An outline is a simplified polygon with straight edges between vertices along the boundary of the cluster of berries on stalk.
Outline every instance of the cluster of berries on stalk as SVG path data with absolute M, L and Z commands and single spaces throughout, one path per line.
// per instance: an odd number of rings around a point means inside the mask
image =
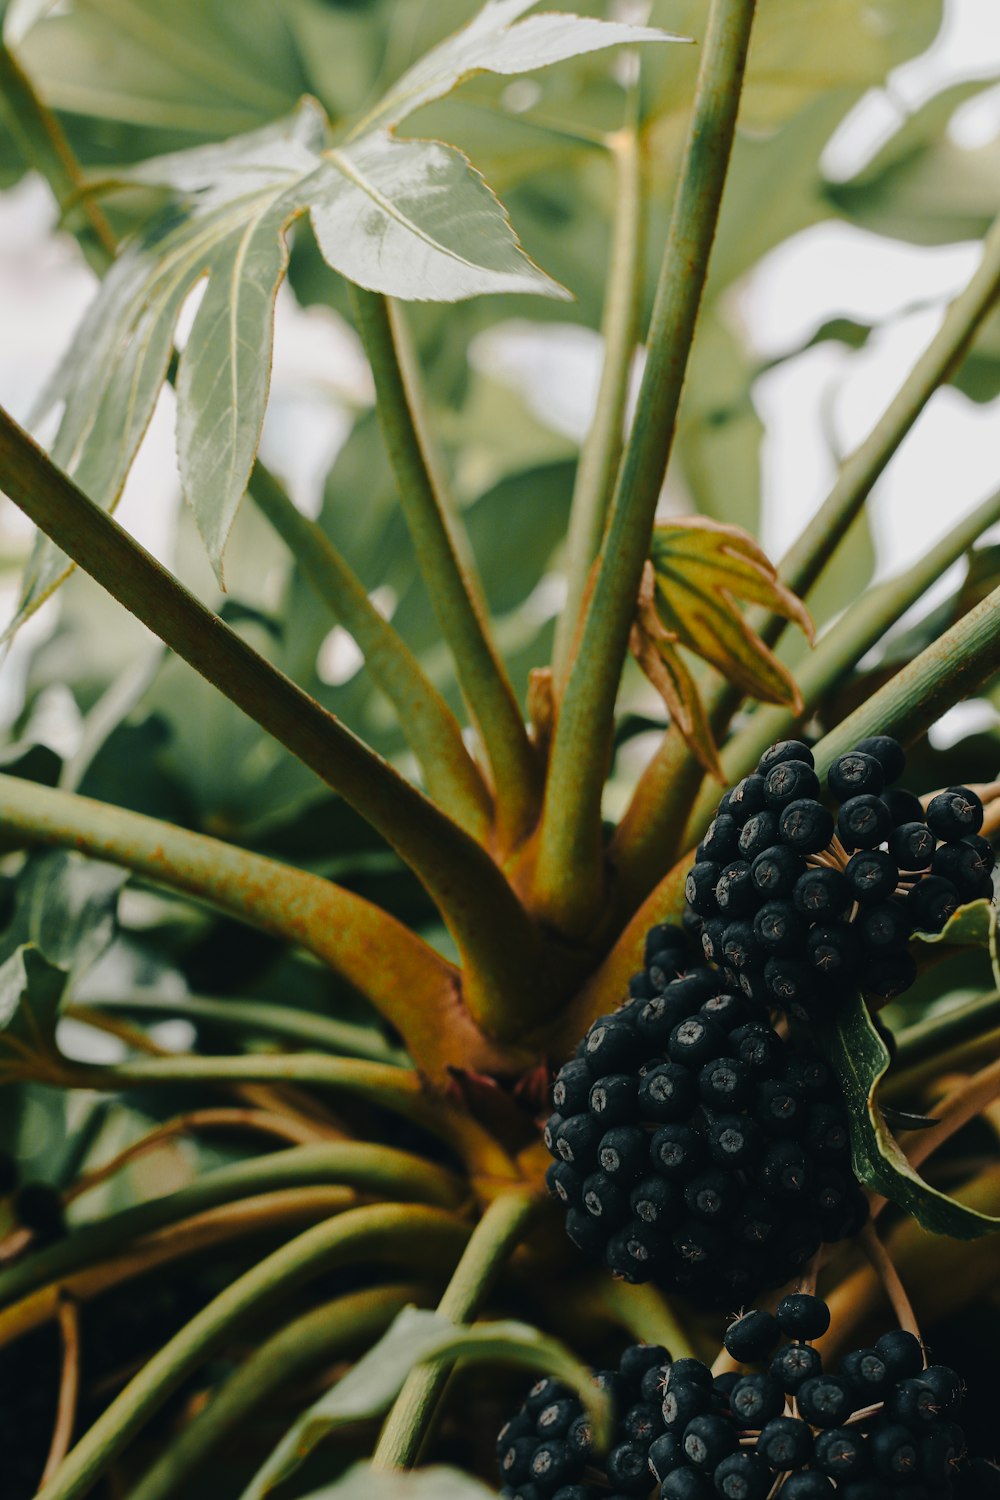
M 966 1471 L 964 1434 L 954 1419 L 963 1398 L 960 1377 L 949 1367 L 926 1364 L 921 1343 L 912 1333 L 897 1329 L 841 1358 L 835 1372 L 825 1372 L 820 1352 L 811 1345 L 830 1325 L 830 1311 L 820 1298 L 800 1292 L 781 1299 L 774 1314 L 755 1309 L 729 1326 L 724 1343 L 734 1361 L 754 1371 L 715 1374 L 697 1359 L 673 1359 L 663 1347 L 639 1345 L 626 1350 L 616 1371 L 598 1371 L 595 1381 L 612 1395 L 617 1419 L 612 1446 L 604 1455 L 594 1451 L 590 1424 L 577 1397 L 551 1379 L 539 1381 L 499 1436 L 497 1450 L 504 1500 L 617 1500 L 658 1496 L 662 1500 L 766 1500 L 780 1493 L 784 1500 L 902 1500 L 948 1500 Z
M 546 1174 L 550 1191 L 567 1207 L 566 1231 L 581 1250 L 630 1282 L 651 1280 L 707 1305 L 738 1305 L 794 1277 L 821 1244 L 856 1234 L 867 1218 L 867 1203 L 851 1172 L 849 1127 L 839 1088 L 827 1064 L 798 1037 L 782 1038 L 770 1023 L 767 1010 L 706 965 L 690 968 L 684 931 L 660 925 L 648 933 L 645 969 L 630 982 L 630 998 L 622 1008 L 597 1020 L 557 1076 L 544 1139 L 555 1161 Z
M 968 787 L 952 787 L 931 798 L 925 810 L 916 795 L 891 785 L 904 771 L 902 746 L 886 735 L 863 740 L 830 767 L 826 789 L 837 813 L 824 804 L 811 750 L 802 741 L 781 741 L 764 752 L 755 771 L 723 795 L 686 879 L 687 923 L 700 942 L 706 959 L 720 971 L 727 983 L 765 1005 L 813 1019 L 831 1013 L 844 993 L 858 987 L 878 1003 L 896 997 L 913 983 L 917 970 L 906 945 L 913 931 L 938 931 L 961 904 L 992 895 L 993 850 L 979 832 L 983 822 L 983 803 Z

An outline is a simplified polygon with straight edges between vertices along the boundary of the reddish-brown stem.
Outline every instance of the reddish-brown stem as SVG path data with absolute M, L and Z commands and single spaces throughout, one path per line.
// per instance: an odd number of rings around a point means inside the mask
M 59 1298 L 57 1313 L 62 1343 L 62 1362 L 55 1425 L 41 1482 L 42 1487 L 59 1467 L 70 1448 L 76 1419 L 80 1382 L 80 1321 L 76 1302 L 67 1294 Z

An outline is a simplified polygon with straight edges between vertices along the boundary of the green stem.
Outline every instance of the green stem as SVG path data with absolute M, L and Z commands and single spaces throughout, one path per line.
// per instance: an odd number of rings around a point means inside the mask
M 517 1192 L 502 1195 L 493 1201 L 477 1225 L 436 1310 L 454 1323 L 468 1322 L 475 1314 L 509 1255 L 520 1242 L 537 1207 L 537 1197 Z M 415 1463 L 427 1435 L 449 1373 L 447 1366 L 438 1364 L 428 1367 L 417 1367 L 410 1373 L 387 1418 L 372 1460 L 376 1468 L 409 1468 Z
M 336 1362 L 361 1352 L 382 1335 L 398 1313 L 407 1305 L 427 1306 L 428 1288 L 415 1283 L 375 1287 L 334 1298 L 294 1319 L 254 1349 L 214 1395 L 209 1404 L 166 1444 L 156 1462 L 130 1490 L 130 1500 L 165 1500 L 194 1481 L 202 1467 L 219 1446 L 240 1433 L 257 1413 L 273 1412 L 273 1404 L 286 1387 Z
M 346 1264 L 404 1263 L 409 1270 L 432 1268 L 443 1257 L 451 1259 L 465 1242 L 469 1231 L 443 1210 L 424 1207 L 378 1205 L 348 1211 L 335 1220 L 312 1227 L 244 1273 L 195 1316 L 154 1356 L 100 1415 L 39 1493 L 38 1500 L 77 1500 L 89 1492 L 140 1429 L 159 1410 L 178 1386 L 247 1322 L 259 1316 L 265 1306 L 290 1295 L 316 1277 Z
M 513 997 L 515 1010 L 530 1012 L 538 975 L 537 936 L 519 901 L 488 853 L 318 703 L 255 651 L 190 593 L 106 513 L 85 496 L 6 413 L 0 410 L 0 485 L 12 500 L 81 566 L 190 665 L 315 772 L 377 830 L 416 873 L 443 914 L 466 967 L 466 1001 L 474 1017 L 503 1023 L 505 998 Z
M 100 275 L 108 268 L 116 253 L 116 236 L 98 203 L 86 191 L 82 174 L 57 117 L 40 99 L 31 81 L 7 47 L 0 43 L 0 115 L 25 158 L 49 183 L 68 228 L 75 232 L 84 253 L 93 270 Z
M 720 755 L 730 786 L 751 771 L 766 748 L 781 738 L 787 737 L 819 708 L 824 698 L 915 602 L 972 546 L 981 534 L 1000 519 L 1000 491 L 983 502 L 907 571 L 866 592 L 820 640 L 814 650 L 804 659 L 796 674 L 804 705 L 800 716 L 780 708 L 760 707 L 752 715 L 749 724 L 728 743 Z M 719 800 L 719 788 L 707 785 L 695 804 L 685 831 L 684 848 L 697 843 Z M 647 805 L 648 821 L 657 822 Z M 646 805 L 651 798 L 643 793 L 641 800 Z
M 361 583 L 319 525 L 302 514 L 279 484 L 258 460 L 250 484 L 250 495 L 290 550 L 314 592 L 356 641 L 373 679 L 393 705 L 402 732 L 419 763 L 429 794 L 456 822 L 480 842 L 486 841 L 492 820 L 491 800 L 481 775 L 464 744 L 460 724 L 400 636 L 370 600 Z
M 686 366 L 709 260 L 730 155 L 754 10 L 754 0 L 712 0 L 683 166 L 651 320 L 647 358 L 635 419 L 624 453 L 607 526 L 555 729 L 540 833 L 534 895 L 539 912 L 557 928 L 573 935 L 584 935 L 599 911 L 602 897 L 601 806 L 617 692 L 656 507 L 668 463 Z
M 448 1208 L 460 1205 L 467 1191 L 464 1183 L 452 1173 L 413 1154 L 376 1144 L 336 1143 L 285 1148 L 205 1173 L 187 1187 L 95 1220 L 74 1225 L 69 1235 L 0 1271 L 0 1306 L 7 1307 L 36 1290 L 104 1257 L 149 1234 L 222 1205 L 289 1188 L 327 1184 L 354 1187 L 367 1192 Z
M 0 774 L 0 829 L 33 842 L 79 849 L 206 900 L 265 931 L 306 949 L 357 989 L 400 1031 L 410 1055 L 433 1077 L 444 1078 L 449 1060 L 467 1063 L 477 1052 L 483 1062 L 491 1051 L 459 1000 L 459 972 L 401 923 L 368 902 L 322 878 L 215 839 L 87 798 Z
M 1000 993 L 991 993 L 972 1000 L 906 1028 L 898 1034 L 896 1051 L 889 1076 L 893 1083 L 903 1082 L 909 1068 L 940 1056 L 953 1046 L 976 1037 L 1000 1025 Z
M 371 365 L 377 396 L 378 414 L 417 561 L 445 639 L 451 649 L 460 688 L 481 737 L 495 783 L 499 836 L 507 848 L 527 833 L 537 810 L 539 769 L 512 686 L 489 635 L 486 618 L 477 601 L 477 590 L 462 564 L 417 424 L 417 417 L 400 356 L 398 336 L 389 302 L 382 296 L 351 287 L 357 325 Z
M 1000 668 L 1000 590 L 999 586 L 831 731 L 813 748 L 817 773 L 823 778 L 835 759 L 853 747 L 859 739 L 876 734 L 890 734 L 908 743 L 927 730 L 945 711 L 977 689 Z
M 605 351 L 594 417 L 581 449 L 575 479 L 567 541 L 567 596 L 556 625 L 552 663 L 557 696 L 564 681 L 590 568 L 599 549 L 622 448 L 630 369 L 637 342 L 642 298 L 643 247 L 643 178 L 642 143 L 633 123 L 610 139 L 616 182 L 616 200 L 601 331 Z
M 382 1063 L 403 1063 L 403 1056 L 371 1027 L 332 1019 L 324 1015 L 271 1003 L 239 998 L 225 999 L 192 995 L 170 996 L 138 991 L 131 994 L 87 999 L 86 1005 L 89 1010 L 115 1011 L 161 1018 L 167 1016 L 187 1018 L 194 1022 L 205 1021 L 221 1029 L 271 1036 L 320 1048 L 333 1054 L 365 1058 Z

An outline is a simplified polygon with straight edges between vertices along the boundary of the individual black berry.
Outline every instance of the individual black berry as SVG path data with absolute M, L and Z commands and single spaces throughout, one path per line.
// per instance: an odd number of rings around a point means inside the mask
M 756 1160 L 763 1146 L 761 1131 L 754 1121 L 744 1114 L 723 1114 L 711 1116 L 706 1133 L 711 1160 L 718 1166 L 731 1169 L 746 1168 Z
M 649 1000 L 640 1008 L 636 1021 L 636 1029 L 642 1039 L 648 1055 L 654 1057 L 665 1053 L 670 1034 L 676 1025 L 690 1014 L 692 1008 L 686 999 L 673 993 L 669 985 L 666 991 Z
M 780 813 L 779 830 L 782 841 L 802 855 L 815 854 L 825 849 L 832 839 L 834 831 L 834 821 L 831 813 L 819 803 L 808 799 L 801 799 L 788 804 Z
M 809 930 L 806 946 L 808 960 L 817 973 L 831 980 L 847 979 L 856 973 L 861 964 L 861 948 L 859 936 L 853 925 L 843 922 L 815 925 Z
M 619 1360 L 619 1373 L 625 1382 L 640 1382 L 649 1370 L 657 1370 L 671 1361 L 670 1351 L 661 1345 L 641 1343 L 626 1347 Z M 645 1394 L 642 1401 L 647 1402 Z
M 691 1215 L 683 1221 L 672 1236 L 672 1242 L 678 1256 L 687 1267 L 708 1267 L 722 1258 L 726 1245 L 725 1237 L 718 1228 Z
M 567 1397 L 552 1402 L 541 1410 L 536 1420 L 536 1433 L 543 1439 L 566 1437 L 570 1427 L 579 1414 L 579 1402 L 575 1398 Z
M 752 1374 L 744 1377 L 735 1385 L 730 1396 L 730 1405 L 733 1413 L 742 1427 L 758 1429 L 783 1412 L 785 1400 L 783 1390 L 774 1379 L 766 1375 Z
M 814 1171 L 811 1161 L 802 1146 L 794 1140 L 779 1140 L 769 1143 L 761 1156 L 757 1172 L 757 1177 L 763 1189 L 774 1196 L 787 1201 L 798 1199 L 809 1185 Z
M 793 801 L 779 816 L 773 809 L 765 809 L 750 816 L 741 829 L 738 842 L 739 851 L 743 858 L 752 862 L 754 858 L 777 842 L 780 828 L 788 811 L 803 804 Z
M 782 1487 L 781 1493 L 785 1500 L 830 1500 L 835 1491 L 835 1486 L 829 1477 L 813 1469 L 790 1474 Z
M 995 867 L 996 861 L 996 855 L 990 842 L 980 834 L 965 836 L 963 843 L 974 848 L 979 855 L 981 872 L 983 876 L 989 875 Z
M 784 844 L 775 844 L 756 855 L 751 867 L 751 879 L 757 894 L 765 899 L 778 899 L 790 896 L 805 867 L 803 857 Z
M 663 1481 L 660 1492 L 661 1500 L 712 1500 L 715 1492 L 709 1474 L 690 1467 L 685 1466 L 676 1469 L 667 1475 Z
M 528 1477 L 532 1458 L 537 1447 L 537 1436 L 525 1436 L 512 1439 L 507 1443 L 497 1458 L 502 1480 L 514 1484 Z
M 819 779 L 811 765 L 805 761 L 787 760 L 776 765 L 768 772 L 765 783 L 765 798 L 767 805 L 773 809 L 780 809 L 797 799 L 815 799 L 819 797 L 820 789 Z
M 820 1338 L 830 1327 L 830 1312 L 825 1302 L 819 1297 L 806 1293 L 793 1293 L 782 1298 L 775 1311 L 775 1318 L 780 1329 L 788 1338 L 809 1341 Z
M 850 1135 L 847 1119 L 842 1109 L 830 1104 L 817 1103 L 810 1106 L 808 1110 L 804 1143 L 810 1153 L 818 1162 L 835 1163 L 845 1160 L 850 1152 Z
M 861 849 L 873 849 L 886 840 L 892 828 L 891 816 L 885 804 L 877 795 L 860 795 L 851 797 L 842 804 L 837 818 L 836 831 L 846 850 Z
M 724 918 L 705 919 L 701 932 L 701 940 L 703 955 L 707 962 L 721 964 L 723 960 L 723 944 L 725 934 L 728 924 Z
M 951 787 L 931 799 L 926 812 L 926 822 L 935 835 L 946 842 L 956 841 L 972 834 L 977 834 L 982 825 L 984 816 L 983 806 L 978 796 L 966 787 Z
M 775 901 L 768 902 L 759 908 L 754 919 L 754 934 L 758 942 L 767 955 L 790 956 L 800 952 L 806 935 L 806 926 L 791 901 Z
M 615 1273 L 632 1282 L 645 1281 L 659 1268 L 668 1251 L 668 1241 L 656 1227 L 636 1218 L 631 1218 L 609 1239 L 605 1252 L 605 1264 Z
M 884 1334 L 876 1340 L 875 1349 L 878 1356 L 882 1359 L 891 1378 L 896 1381 L 921 1374 L 924 1364 L 922 1347 L 915 1335 L 906 1330 L 894 1329 Z
M 641 1176 L 646 1168 L 648 1141 L 644 1132 L 633 1126 L 615 1126 L 603 1134 L 598 1147 L 598 1162 L 601 1170 L 617 1182 L 633 1182 Z
M 918 871 L 926 869 L 930 866 L 936 847 L 935 836 L 921 818 L 894 827 L 888 838 L 888 852 L 901 870 Z
M 894 782 L 901 776 L 905 768 L 905 754 L 901 745 L 894 737 L 883 735 L 863 738 L 856 746 L 855 750 L 870 756 L 877 760 L 882 768 L 886 783 Z
M 565 1223 L 567 1236 L 584 1254 L 593 1259 L 602 1258 L 607 1237 L 607 1229 L 583 1208 L 572 1207 L 567 1213 Z
M 817 1435 L 814 1451 L 814 1460 L 817 1468 L 840 1484 L 863 1477 L 870 1467 L 870 1457 L 864 1436 L 858 1432 L 843 1428 L 828 1428 Z
M 935 875 L 928 875 L 914 885 L 906 898 L 907 912 L 917 931 L 939 931 L 962 902 L 959 893 L 952 882 Z
M 617 1445 L 608 1455 L 605 1464 L 607 1477 L 613 1486 L 624 1494 L 645 1494 L 649 1487 L 650 1475 L 647 1460 L 648 1444 L 631 1441 Z
M 644 962 L 648 966 L 655 955 L 670 950 L 676 952 L 680 956 L 686 954 L 688 946 L 686 937 L 682 928 L 674 924 L 665 923 L 652 926 L 647 933 L 644 946 Z
M 863 1404 L 870 1404 L 880 1399 L 890 1384 L 891 1378 L 885 1362 L 874 1348 L 863 1348 L 850 1352 L 841 1362 L 839 1372 L 856 1388 Z
M 757 1451 L 772 1470 L 783 1472 L 804 1468 L 811 1459 L 813 1448 L 812 1434 L 808 1425 L 800 1419 L 783 1416 L 779 1416 L 768 1422 L 761 1431 L 757 1444 Z
M 886 950 L 866 963 L 861 978 L 862 987 L 865 993 L 887 1001 L 903 993 L 913 985 L 918 974 L 916 961 L 906 948 L 895 950 Z
M 585 1040 L 584 1057 L 594 1077 L 627 1070 L 641 1056 L 641 1040 L 637 1036 L 635 1028 L 625 1020 L 614 1016 L 606 1016 L 600 1018 L 590 1029 Z
M 912 1430 L 935 1421 L 940 1414 L 940 1405 L 935 1391 L 930 1383 L 920 1376 L 900 1379 L 885 1400 L 885 1415 L 890 1420 L 898 1422 Z
M 764 1500 L 771 1486 L 771 1476 L 766 1465 L 758 1455 L 751 1451 L 742 1451 L 727 1456 L 716 1466 L 713 1476 L 714 1487 L 723 1500 Z
M 828 786 L 831 794 L 841 803 L 862 794 L 878 795 L 883 790 L 885 779 L 883 768 L 876 758 L 858 749 L 843 756 L 833 763 L 828 774 Z
M 696 913 L 706 917 L 714 915 L 719 909 L 719 904 L 716 898 L 716 886 L 722 870 L 718 864 L 706 860 L 693 865 L 686 876 L 685 887 L 685 898 Z
M 596 1163 L 597 1151 L 606 1128 L 599 1120 L 587 1114 L 578 1114 L 562 1121 L 555 1132 L 554 1145 L 559 1155 L 566 1161 L 588 1170 Z
M 580 1462 L 564 1440 L 554 1439 L 543 1442 L 536 1447 L 529 1466 L 531 1479 L 549 1491 L 575 1477 Z
M 671 1062 L 657 1065 L 649 1070 L 639 1082 L 638 1095 L 638 1107 L 642 1118 L 654 1121 L 673 1121 L 687 1118 L 695 1107 L 698 1097 L 698 1082 L 693 1073 L 680 1064 Z
M 941 1414 L 947 1415 L 958 1409 L 961 1403 L 963 1390 L 961 1379 L 955 1370 L 949 1367 L 940 1365 L 932 1365 L 924 1369 L 920 1377 L 934 1392 Z
M 661 1409 L 664 1424 L 672 1432 L 677 1432 L 682 1436 L 691 1420 L 708 1412 L 712 1404 L 711 1390 L 698 1382 L 675 1377 L 671 1370 L 671 1376 L 664 1392 Z
M 899 1424 L 888 1423 L 877 1425 L 873 1430 L 870 1441 L 871 1456 L 876 1474 L 883 1479 L 895 1482 L 917 1477 L 919 1465 L 919 1457 L 916 1439 L 909 1429 Z
M 782 1068 L 785 1050 L 783 1041 L 771 1027 L 760 1023 L 749 1023 L 731 1032 L 729 1040 L 729 1051 L 743 1063 L 752 1077 L 761 1078 L 771 1077 Z
M 553 1197 L 557 1197 L 568 1206 L 582 1206 L 582 1181 L 579 1173 L 571 1164 L 561 1160 L 552 1162 L 545 1175 L 546 1184 Z
M 924 810 L 919 798 L 913 793 L 903 789 L 891 787 L 883 791 L 882 798 L 888 809 L 894 827 L 910 822 L 925 823 Z
M 793 893 L 793 901 L 797 910 L 810 921 L 828 921 L 845 915 L 850 909 L 853 897 L 850 886 L 842 871 L 828 867 L 819 867 L 806 870 L 796 883 Z
M 783 1009 L 794 1012 L 797 1008 L 806 1007 L 815 990 L 815 977 L 806 962 L 799 958 L 771 956 L 766 962 L 764 968 L 765 984 L 770 998 Z
M 698 1469 L 711 1470 L 724 1458 L 735 1451 L 738 1445 L 737 1433 L 732 1424 L 721 1416 L 708 1414 L 694 1416 L 684 1428 L 683 1447 L 686 1459 Z
M 899 871 L 893 860 L 885 851 L 877 849 L 867 849 L 854 854 L 847 863 L 844 872 L 854 899 L 860 903 L 885 901 L 892 896 L 899 882 Z
M 722 950 L 723 963 L 738 974 L 753 964 L 756 953 L 756 941 L 753 924 L 746 920 L 738 920 L 728 923 L 723 936 Z
M 763 775 L 755 773 L 742 779 L 730 792 L 728 810 L 743 826 L 748 818 L 762 810 L 766 804 L 765 791 L 766 779 Z
M 793 740 L 784 740 L 776 743 L 763 752 L 757 764 L 757 772 L 765 777 L 776 766 L 787 761 L 800 761 L 811 767 L 815 765 L 812 751 L 804 742 Z
M 590 1092 L 593 1080 L 589 1067 L 583 1059 L 575 1059 L 563 1065 L 556 1077 L 553 1087 L 552 1099 L 556 1110 L 567 1116 L 582 1112 L 588 1108 Z
M 688 1018 L 675 1027 L 669 1039 L 668 1050 L 671 1061 L 690 1067 L 698 1067 L 725 1052 L 726 1040 L 722 1028 L 708 1018 L 699 1014 Z
M 700 847 L 705 858 L 720 865 L 725 864 L 736 858 L 738 851 L 738 837 L 740 825 L 732 815 L 720 813 L 716 815 L 706 831 Z
M 647 1459 L 649 1467 L 657 1480 L 661 1482 L 672 1472 L 686 1462 L 682 1445 L 682 1438 L 673 1432 L 667 1432 L 654 1439 L 649 1448 Z
M 973 900 L 982 894 L 986 877 L 982 868 L 983 861 L 976 847 L 965 839 L 941 845 L 933 856 L 932 873 L 951 882 L 958 891 L 963 903 Z
M 754 1008 L 742 993 L 730 992 L 721 992 L 705 1001 L 700 1008 L 700 1013 L 719 1025 L 728 1033 L 740 1025 L 748 1023 L 754 1013 Z
M 611 1074 L 598 1079 L 594 1082 L 589 1095 L 589 1105 L 591 1113 L 603 1121 L 605 1125 L 627 1123 L 635 1119 L 637 1114 L 637 1078 L 632 1074 Z
M 867 907 L 858 914 L 857 924 L 865 945 L 870 949 L 879 950 L 897 947 L 908 940 L 911 930 L 910 917 L 904 904 L 898 900 L 887 900 Z
M 794 1082 L 784 1079 L 769 1078 L 758 1085 L 754 1105 L 754 1116 L 769 1135 L 799 1136 L 805 1116 L 805 1110 L 800 1089 Z
M 681 1124 L 668 1124 L 659 1129 L 652 1137 L 649 1144 L 649 1155 L 655 1169 L 669 1180 L 685 1181 L 692 1177 L 705 1165 L 708 1152 L 704 1136 L 689 1125 Z
M 698 1072 L 698 1092 L 703 1105 L 716 1110 L 729 1110 L 737 1108 L 744 1104 L 750 1096 L 752 1084 L 748 1068 L 741 1061 L 728 1057 L 718 1057 L 704 1064 Z
M 851 1414 L 854 1408 L 854 1396 L 851 1386 L 843 1377 L 832 1375 L 818 1375 L 807 1380 L 798 1388 L 796 1400 L 802 1417 L 815 1427 L 828 1428 L 840 1426 Z
M 772 1314 L 762 1309 L 754 1309 L 730 1325 L 724 1336 L 724 1344 L 728 1354 L 741 1363 L 756 1363 L 765 1359 L 777 1343 L 780 1332 L 779 1325 Z
M 737 917 L 752 915 L 758 898 L 752 878 L 752 865 L 745 859 L 740 859 L 727 864 L 720 873 L 715 889 L 716 909 L 727 921 Z
M 581 1200 L 583 1208 L 595 1219 L 601 1219 L 604 1224 L 613 1226 L 621 1223 L 629 1211 L 629 1194 L 621 1183 L 615 1181 L 604 1172 L 597 1172 L 589 1175 L 582 1181 Z
M 784 1218 L 784 1210 L 778 1207 L 774 1200 L 755 1190 L 749 1190 L 744 1197 L 741 1213 L 736 1223 L 735 1234 L 740 1243 L 752 1247 L 770 1244 L 776 1232 L 779 1220 Z
M 681 1200 L 676 1188 L 660 1176 L 648 1176 L 634 1186 L 629 1197 L 631 1213 L 645 1223 L 668 1228 L 678 1217 Z
M 721 1223 L 731 1218 L 738 1208 L 740 1196 L 739 1188 L 732 1175 L 719 1169 L 712 1169 L 695 1177 L 685 1186 L 683 1194 L 685 1204 L 691 1213 L 708 1223 Z
M 805 1382 L 819 1376 L 823 1367 L 820 1353 L 807 1344 L 789 1344 L 780 1349 L 771 1361 L 769 1372 L 789 1394 L 796 1394 Z

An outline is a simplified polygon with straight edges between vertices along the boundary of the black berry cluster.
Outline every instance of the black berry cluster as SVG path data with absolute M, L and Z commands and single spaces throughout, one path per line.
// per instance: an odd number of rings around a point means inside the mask
M 767 1005 L 814 1018 L 830 1012 L 846 989 L 859 986 L 878 1002 L 893 998 L 913 984 L 917 969 L 906 945 L 913 930 L 938 931 L 960 904 L 992 894 L 993 850 L 979 833 L 984 817 L 980 799 L 966 787 L 951 788 L 932 798 L 925 812 L 915 795 L 892 786 L 905 768 L 902 747 L 886 735 L 863 740 L 831 766 L 825 790 L 836 811 L 825 805 L 811 750 L 800 741 L 781 741 L 765 751 L 754 771 L 724 795 L 687 876 L 688 926 L 700 940 L 705 957 L 722 972 L 728 984 Z
M 596 1375 L 614 1397 L 617 1419 L 613 1446 L 605 1456 L 593 1453 L 590 1427 L 578 1400 L 552 1380 L 539 1381 L 499 1436 L 498 1455 L 505 1500 L 601 1500 L 655 1496 L 668 1500 L 765 1500 L 777 1490 L 794 1500 L 889 1500 L 898 1490 L 902 1500 L 949 1500 L 963 1471 L 964 1435 L 954 1420 L 963 1394 L 959 1376 L 946 1366 L 926 1365 L 921 1344 L 912 1334 L 898 1330 L 884 1335 L 873 1347 L 853 1351 L 829 1374 L 811 1341 L 826 1331 L 831 1317 L 824 1302 L 804 1293 L 782 1299 L 774 1314 L 755 1310 L 730 1326 L 725 1345 L 735 1360 L 756 1370 L 715 1376 L 697 1359 L 672 1360 L 665 1349 L 638 1345 L 625 1351 L 619 1370 Z
M 740 1305 L 766 1287 L 781 1285 L 796 1274 L 821 1244 L 855 1234 L 867 1217 L 866 1202 L 851 1172 L 848 1122 L 839 1091 L 828 1066 L 796 1040 L 780 1038 L 760 1003 L 722 985 L 719 974 L 708 965 L 686 970 L 685 937 L 681 930 L 658 927 L 648 935 L 646 969 L 631 982 L 632 996 L 620 1010 L 597 1020 L 556 1078 L 544 1140 L 555 1159 L 547 1174 L 549 1189 L 567 1206 L 566 1231 L 579 1248 L 631 1282 L 651 1280 L 708 1305 Z

